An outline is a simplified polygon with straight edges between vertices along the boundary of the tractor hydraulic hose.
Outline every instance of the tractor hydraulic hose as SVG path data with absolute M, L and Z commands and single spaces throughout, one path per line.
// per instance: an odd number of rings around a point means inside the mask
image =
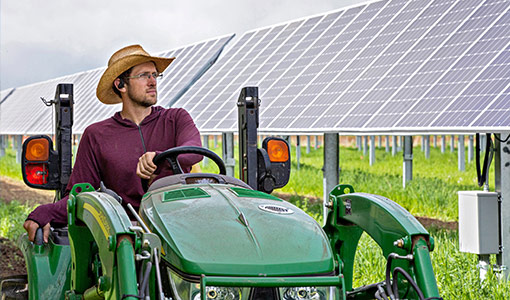
M 398 273 L 401 273 L 408 281 L 410 285 L 414 288 L 417 293 L 420 300 L 425 300 L 422 292 L 410 275 L 403 269 L 400 267 L 396 267 L 393 271 L 393 283 L 392 285 L 394 294 L 396 294 L 397 295 L 396 299 L 398 299 L 398 288 L 397 281 L 396 279 L 398 275 Z
M 385 281 L 386 285 L 386 289 L 388 296 L 391 300 L 398 299 L 398 289 L 396 295 L 393 293 L 391 281 L 391 265 L 392 261 L 394 258 L 398 259 L 402 259 L 409 260 L 409 261 L 413 260 L 413 256 L 411 255 L 401 256 L 395 253 L 390 253 L 388 256 L 386 268 L 386 276 Z M 395 281 L 395 278 L 392 279 Z
M 152 264 L 149 260 L 149 262 L 147 262 L 145 272 L 142 280 L 140 286 L 139 292 L 139 296 L 143 298 L 145 295 L 145 291 L 148 284 L 150 273 L 152 268 Z

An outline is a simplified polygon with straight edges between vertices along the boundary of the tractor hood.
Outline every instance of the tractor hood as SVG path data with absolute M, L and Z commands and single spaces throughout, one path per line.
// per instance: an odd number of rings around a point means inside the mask
M 192 185 L 176 185 L 156 190 L 145 196 L 140 207 L 140 213 L 150 229 L 161 237 L 163 245 L 163 259 L 178 271 L 193 275 L 254 276 L 295 276 L 331 273 L 334 269 L 333 255 L 327 237 L 318 223 L 299 208 L 275 197 L 261 192 L 226 184 L 194 184 Z

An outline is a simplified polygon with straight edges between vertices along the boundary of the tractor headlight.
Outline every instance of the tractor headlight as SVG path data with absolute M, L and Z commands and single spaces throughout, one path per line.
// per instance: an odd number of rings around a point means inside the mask
M 280 295 L 283 300 L 322 300 L 329 299 L 328 295 L 330 294 L 330 287 L 290 287 L 288 288 L 280 288 Z
M 274 288 L 279 297 L 275 295 L 278 299 L 285 300 L 323 300 L 334 299 L 335 291 L 335 287 L 324 286 L 326 287 L 286 287 Z M 228 287 L 206 286 L 206 299 L 211 300 L 245 300 L 253 298 L 260 299 L 260 295 L 257 296 L 259 288 L 239 287 Z M 168 277 L 175 300 L 200 300 L 200 284 L 196 282 L 192 282 L 185 279 L 173 271 L 169 268 L 167 268 Z
M 168 271 L 171 287 L 176 300 L 200 300 L 200 284 L 191 282 L 184 279 L 180 276 L 168 268 Z M 247 298 L 250 288 L 230 287 L 221 287 L 207 286 L 206 289 L 206 299 L 217 300 L 241 300 Z M 243 298 L 243 294 L 247 296 Z

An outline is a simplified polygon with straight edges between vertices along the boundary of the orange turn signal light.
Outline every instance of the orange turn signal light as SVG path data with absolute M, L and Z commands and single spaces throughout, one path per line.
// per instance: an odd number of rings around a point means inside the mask
M 269 158 L 271 162 L 284 162 L 288 161 L 289 157 L 289 154 L 287 145 L 284 141 L 278 140 L 269 140 L 267 144 L 267 150 Z
M 44 161 L 48 160 L 49 154 L 49 143 L 47 139 L 42 138 L 38 138 L 29 141 L 27 146 L 26 149 L 26 159 L 29 161 Z

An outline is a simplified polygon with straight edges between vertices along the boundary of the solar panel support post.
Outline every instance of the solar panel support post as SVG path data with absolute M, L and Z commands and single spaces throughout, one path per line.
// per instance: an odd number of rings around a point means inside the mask
M 403 187 L 405 188 L 408 182 L 412 181 L 412 174 L 413 152 L 413 137 L 411 136 L 405 136 L 404 139 L 404 143 L 402 144 L 403 148 Z
M 484 134 L 480 134 L 480 143 L 481 147 L 480 147 L 482 152 L 485 152 L 486 150 L 486 135 Z
M 16 144 L 15 148 L 16 154 L 16 161 L 19 165 L 21 163 L 22 151 L 22 140 L 23 136 L 21 135 L 16 135 L 15 138 Z
M 300 137 L 298 134 L 296 137 L 296 154 L 297 166 L 297 170 L 301 169 L 300 168 L 300 162 L 301 150 L 300 141 Z
M 458 167 L 459 171 L 465 171 L 465 148 L 464 135 L 459 135 L 458 138 Z
M 473 135 L 469 135 L 468 138 L 468 163 L 471 163 L 473 161 L 474 155 L 474 137 Z
M 218 136 L 216 135 L 214 135 L 213 142 L 215 143 L 213 144 L 215 149 L 216 148 L 218 147 Z
M 369 156 L 369 165 L 372 166 L 375 162 L 375 150 L 376 146 L 375 141 L 375 136 L 371 135 L 373 136 L 370 136 Z
M 310 147 L 311 139 L 309 135 L 307 136 L 307 140 L 306 153 L 309 154 L 310 152 Z
M 226 133 L 222 133 L 222 157 L 226 167 L 226 175 L 229 176 L 234 177 L 235 170 L 234 147 L 234 135 L 231 131 Z
M 433 137 L 434 144 L 434 148 L 437 148 L 437 137 L 435 134 Z
M 0 135 L 0 157 L 1 157 L 5 156 L 6 140 L 5 135 Z
M 358 149 L 358 151 L 361 151 L 362 149 L 362 137 L 360 136 L 356 136 L 356 145 Z
M 318 149 L 319 147 L 319 141 L 318 136 L 315 136 L 315 148 Z
M 393 135 L 395 136 L 392 136 L 392 156 L 395 156 L 398 151 L 397 140 L 397 136 Z
M 82 137 L 82 134 L 75 134 L 74 136 L 74 140 L 72 148 L 73 153 L 76 154 L 77 152 L 78 147 Z
M 429 159 L 430 157 L 430 137 L 429 135 L 425 135 L 424 137 L 423 135 L 424 141 L 424 154 L 426 159 Z
M 378 136 L 378 147 L 381 148 L 382 146 L 382 136 Z
M 421 138 L 421 151 L 424 152 L 425 152 L 425 140 L 426 136 L 424 134 Z
M 442 135 L 441 138 L 441 153 L 445 153 L 446 145 L 446 139 L 445 135 Z
M 327 210 L 325 207 L 329 200 L 329 194 L 332 189 L 339 183 L 339 135 L 336 133 L 324 133 L 324 151 L 323 182 L 323 220 L 326 220 L 326 214 Z
M 500 234 L 500 253 L 496 255 L 498 265 L 503 272 L 503 278 L 507 278 L 510 274 L 510 206 L 510 141 L 500 143 L 496 138 L 495 143 L 495 191 L 499 193 L 500 197 L 499 201 L 500 209 L 499 236 Z M 502 138 L 505 139 L 507 135 L 503 135 Z M 500 138 L 501 138 L 501 135 L 496 135 Z
M 451 135 L 450 144 L 450 152 L 452 153 L 454 152 L 454 148 L 455 136 L 453 135 Z
M 388 153 L 389 153 L 389 136 L 387 135 L 385 139 L 385 152 Z
M 402 151 L 404 146 L 404 141 L 405 137 L 403 136 L 401 136 L 400 139 L 398 151 Z
M 363 156 L 365 156 L 367 151 L 368 137 L 369 136 L 364 136 L 363 139 Z

